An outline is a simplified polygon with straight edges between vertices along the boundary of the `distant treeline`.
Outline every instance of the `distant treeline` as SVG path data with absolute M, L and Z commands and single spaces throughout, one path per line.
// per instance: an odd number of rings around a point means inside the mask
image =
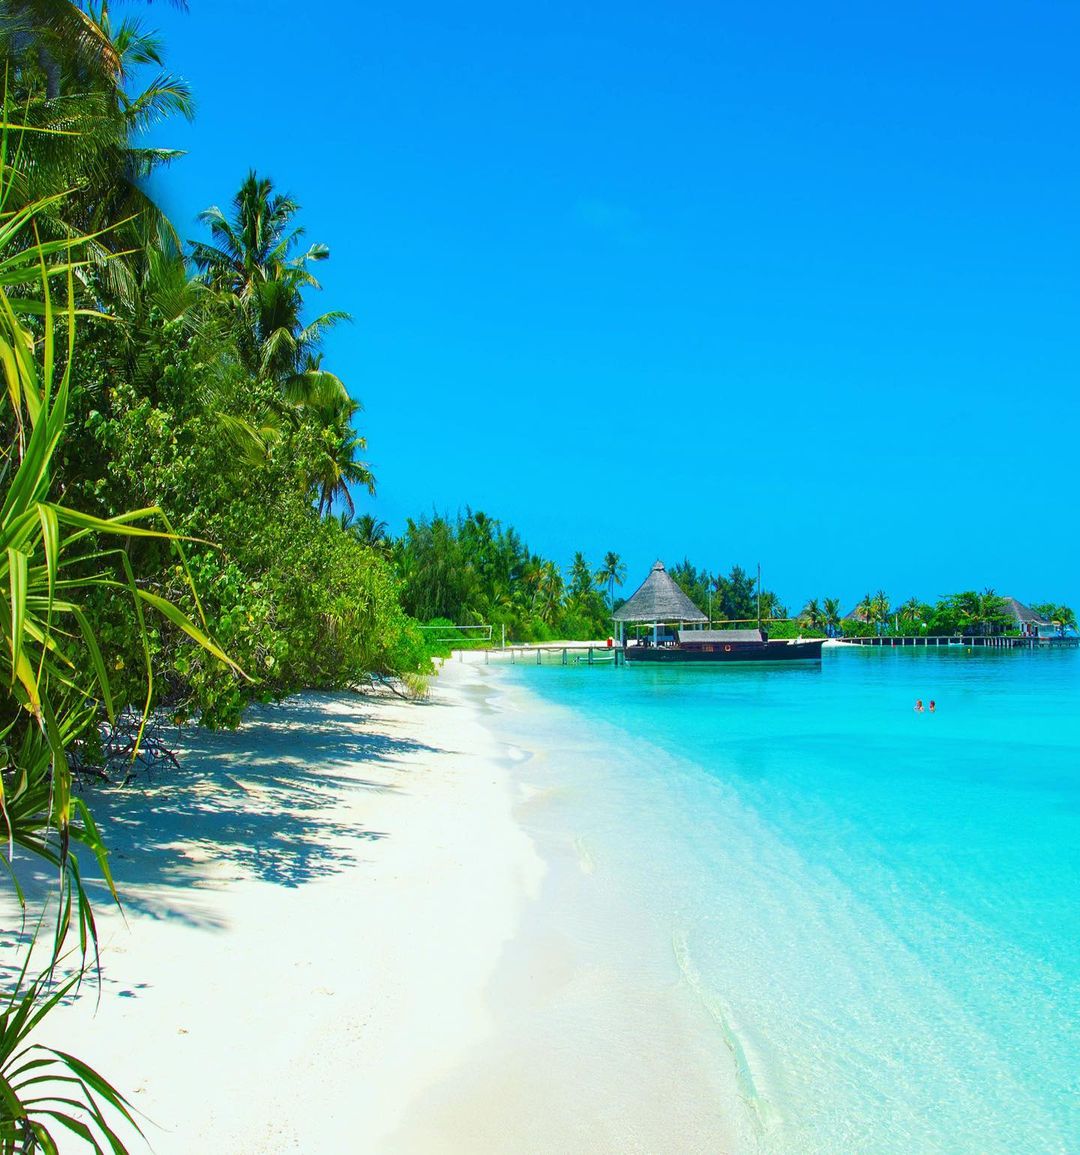
M 1021 624 L 1011 607 L 1011 600 L 988 588 L 980 592 L 971 590 L 945 595 L 932 604 L 914 597 L 894 606 L 884 591 L 865 595 L 841 624 L 843 633 L 852 636 L 864 636 L 874 634 L 905 636 L 930 635 L 959 635 L 1021 633 Z M 1037 602 L 1028 607 L 1061 632 L 1076 626 L 1076 615 L 1070 607 L 1052 602 Z
M 619 554 L 610 550 L 595 562 L 578 550 L 565 567 L 530 550 L 520 531 L 485 513 L 468 509 L 454 517 L 438 513 L 408 521 L 402 537 L 391 539 L 385 524 L 368 515 L 342 519 L 347 529 L 392 560 L 401 583 L 401 601 L 406 613 L 424 623 L 443 621 L 461 625 L 489 624 L 514 641 L 600 638 L 612 633 L 612 612 L 622 604 L 628 569 Z M 727 575 L 714 577 L 684 561 L 669 568 L 673 578 L 716 623 L 755 620 L 759 609 L 755 577 L 736 564 Z M 763 588 L 759 601 L 764 619 L 784 619 L 787 610 L 774 592 Z
M 768 590 L 761 593 L 761 617 L 775 637 L 791 634 L 845 636 L 890 635 L 894 636 L 989 634 L 1020 632 L 1020 623 L 1011 607 L 1011 600 L 988 588 L 980 592 L 971 590 L 945 595 L 932 604 L 913 596 L 895 606 L 885 590 L 865 594 L 846 615 L 837 597 L 809 598 L 800 610 L 789 617 L 786 609 Z M 686 560 L 669 570 L 682 589 L 703 609 L 711 595 L 714 620 L 730 620 L 754 615 L 747 613 L 753 584 L 745 572 L 736 566 L 727 577 L 697 569 Z M 1069 606 L 1050 602 L 1037 602 L 1028 607 L 1061 631 L 1076 627 L 1076 615 Z
M 566 569 L 530 550 L 519 532 L 482 512 L 469 510 L 453 519 L 438 514 L 408 521 L 404 535 L 392 542 L 385 537 L 385 525 L 361 519 L 367 537 L 391 556 L 401 582 L 401 603 L 406 612 L 420 621 L 444 620 L 458 624 L 489 624 L 516 641 L 532 641 L 559 638 L 597 638 L 610 632 L 610 592 L 625 579 L 625 567 L 616 554 L 609 554 L 596 568 L 578 551 Z
M 612 632 L 612 611 L 622 605 L 627 572 L 621 556 L 610 550 L 597 565 L 578 551 L 565 567 L 530 550 L 519 530 L 485 513 L 468 509 L 455 517 L 437 514 L 409 521 L 401 538 L 390 538 L 385 524 L 368 515 L 342 521 L 349 531 L 392 560 L 401 584 L 401 601 L 406 613 L 424 623 L 439 621 L 464 625 L 486 624 L 515 641 L 600 638 Z M 1020 631 L 1008 599 L 989 589 L 948 594 L 931 603 L 913 597 L 894 605 L 885 590 L 867 594 L 846 613 L 838 597 L 812 597 L 792 613 L 775 592 L 763 586 L 758 597 L 756 574 L 735 563 L 727 573 L 713 572 L 684 559 L 666 567 L 674 581 L 717 627 L 761 620 L 772 636 L 837 636 L 1000 633 Z M 1068 606 L 1042 601 L 1029 607 L 1062 630 L 1076 625 L 1076 616 Z

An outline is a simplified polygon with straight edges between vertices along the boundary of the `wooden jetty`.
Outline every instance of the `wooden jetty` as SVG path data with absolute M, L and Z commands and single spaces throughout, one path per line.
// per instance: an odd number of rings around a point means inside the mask
M 568 666 L 577 664 L 614 667 L 626 663 L 621 648 L 598 642 L 594 643 L 575 643 L 510 645 L 500 648 L 489 648 L 472 653 L 482 652 L 484 664 L 500 664 L 548 666 L 553 665 Z M 463 660 L 463 651 L 455 651 L 459 661 Z
M 511 646 L 502 651 L 492 650 L 486 652 L 485 665 L 493 655 L 498 660 L 505 660 L 509 652 L 509 664 L 560 665 L 564 666 L 575 664 L 618 666 L 626 661 L 621 649 L 604 645 L 583 646 L 557 645 L 540 645 L 524 647 Z
M 1008 649 L 1077 648 L 1080 644 L 1080 638 L 990 635 L 930 635 L 926 636 L 881 636 L 851 637 L 838 639 L 845 645 L 881 647 L 934 646 L 973 647 Z

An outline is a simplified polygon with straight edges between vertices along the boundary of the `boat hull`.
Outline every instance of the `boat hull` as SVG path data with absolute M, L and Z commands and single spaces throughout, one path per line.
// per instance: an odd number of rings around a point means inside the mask
M 629 646 L 624 649 L 625 660 L 629 663 L 672 664 L 706 664 L 752 662 L 765 663 L 821 660 L 823 640 L 814 639 L 796 642 L 781 640 L 765 642 L 736 642 L 729 645 L 695 646 Z

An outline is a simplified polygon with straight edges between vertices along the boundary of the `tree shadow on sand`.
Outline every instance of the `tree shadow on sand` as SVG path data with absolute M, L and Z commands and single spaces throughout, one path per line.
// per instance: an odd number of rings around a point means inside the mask
M 438 749 L 395 732 L 391 725 L 365 730 L 371 710 L 365 699 L 311 693 L 277 704 L 252 708 L 237 732 L 207 732 L 191 726 L 181 732 L 179 746 L 180 769 L 122 789 L 91 787 L 84 794 L 110 850 L 110 864 L 125 909 L 156 918 L 177 919 L 212 930 L 222 925 L 204 894 L 242 876 L 294 888 L 337 872 L 354 859 L 357 842 L 381 839 L 385 833 L 341 821 L 341 803 L 354 791 L 397 791 L 400 785 L 364 776 L 362 766 L 390 768 L 403 774 L 424 772 L 416 756 L 439 753 Z M 104 882 L 90 883 L 100 902 L 105 898 Z

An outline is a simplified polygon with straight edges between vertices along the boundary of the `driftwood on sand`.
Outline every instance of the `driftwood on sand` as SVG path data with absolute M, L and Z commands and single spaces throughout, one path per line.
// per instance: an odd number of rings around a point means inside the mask
M 76 742 L 69 752 L 69 761 L 76 776 L 125 786 L 139 777 L 151 777 L 154 770 L 163 766 L 178 770 L 179 764 L 175 751 L 180 729 L 167 713 L 155 712 L 144 721 L 138 710 L 126 709 L 117 715 L 114 722 L 101 721 L 91 735 Z

